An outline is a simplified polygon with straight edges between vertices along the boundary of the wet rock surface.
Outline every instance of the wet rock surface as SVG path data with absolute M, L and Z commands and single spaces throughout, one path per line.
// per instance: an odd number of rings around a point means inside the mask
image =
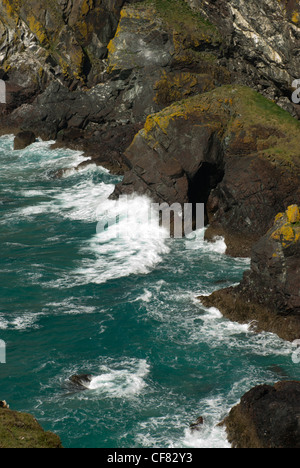
M 74 375 L 70 377 L 69 381 L 74 388 L 79 389 L 87 389 L 92 380 L 92 376 L 87 374 L 84 374 L 80 375 Z

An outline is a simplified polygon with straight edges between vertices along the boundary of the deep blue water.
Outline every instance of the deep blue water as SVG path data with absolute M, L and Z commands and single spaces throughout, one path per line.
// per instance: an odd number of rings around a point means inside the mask
M 80 153 L 64 150 L 50 150 L 50 143 L 39 142 L 23 151 L 12 152 L 13 137 L 0 137 L 0 338 L 6 342 L 7 364 L 0 364 L 0 399 L 7 400 L 12 409 L 32 413 L 46 430 L 54 431 L 60 436 L 65 447 L 181 447 L 228 447 L 224 430 L 216 426 L 245 392 L 256 384 L 273 383 L 283 379 L 300 379 L 300 367 L 292 361 L 293 346 L 270 334 L 254 334 L 249 328 L 224 319 L 217 309 L 204 309 L 196 298 L 200 294 L 208 294 L 219 288 L 239 282 L 250 262 L 246 259 L 233 259 L 226 256 L 224 241 L 220 238 L 214 245 L 203 242 L 203 232 L 197 233 L 197 241 L 157 239 L 155 226 L 141 226 L 133 220 L 130 226 L 131 238 L 114 238 L 111 226 L 104 234 L 96 233 L 97 223 L 106 214 L 115 212 L 116 204 L 108 198 L 119 179 L 92 165 L 80 172 L 72 169 L 85 159 Z M 71 375 L 88 373 L 94 376 L 90 386 L 86 391 L 75 391 L 66 384 Z M 143 197 L 133 196 L 122 208 L 136 213 L 150 202 Z M 192 434 L 188 425 L 200 416 L 204 418 L 203 430 Z M 62 168 L 69 168 L 62 178 L 54 178 L 53 173 Z

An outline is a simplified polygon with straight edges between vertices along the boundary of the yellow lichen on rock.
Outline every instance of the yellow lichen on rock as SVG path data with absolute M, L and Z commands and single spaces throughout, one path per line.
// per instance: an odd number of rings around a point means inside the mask
M 299 23 L 299 13 L 298 11 L 294 11 L 292 17 L 292 22 L 296 24 Z
M 32 15 L 28 17 L 28 24 L 30 29 L 35 35 L 39 41 L 41 45 L 45 46 L 48 42 L 48 38 L 45 30 L 41 23 Z
M 300 222 L 300 214 L 299 207 L 296 205 L 292 205 L 290 206 L 289 206 L 286 212 L 287 218 L 289 223 L 293 223 L 292 224 Z
M 298 225 L 300 222 L 300 211 L 298 205 L 292 205 L 287 208 L 286 213 L 280 213 L 276 216 L 275 220 L 275 224 L 277 228 L 272 234 L 271 238 L 281 243 L 283 248 L 285 248 L 299 241 L 300 239 L 300 225 Z
M 278 221 L 284 217 L 284 213 L 279 213 L 275 218 L 275 225 L 277 222 Z

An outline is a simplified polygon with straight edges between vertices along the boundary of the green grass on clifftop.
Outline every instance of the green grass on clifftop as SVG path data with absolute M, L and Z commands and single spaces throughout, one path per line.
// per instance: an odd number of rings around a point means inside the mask
M 161 18 L 171 29 L 177 33 L 185 36 L 189 34 L 196 36 L 200 39 L 204 37 L 210 42 L 217 44 L 222 43 L 222 38 L 217 28 L 202 16 L 199 12 L 192 10 L 184 0 L 146 0 L 142 3 L 148 5 L 153 5 Z
M 272 164 L 281 165 L 298 172 L 300 165 L 300 122 L 274 103 L 248 87 L 241 86 L 225 85 L 207 93 L 202 94 L 174 103 L 159 113 L 148 117 L 144 130 L 147 136 L 156 126 L 166 133 L 171 120 L 179 118 L 188 119 L 192 117 L 206 122 L 221 121 L 225 132 L 224 136 L 231 147 L 231 151 L 241 155 L 254 153 L 268 159 Z
M 61 442 L 58 436 L 49 432 L 45 432 L 38 423 L 31 415 L 17 412 L 5 409 L 0 409 L 0 448 L 62 448 Z

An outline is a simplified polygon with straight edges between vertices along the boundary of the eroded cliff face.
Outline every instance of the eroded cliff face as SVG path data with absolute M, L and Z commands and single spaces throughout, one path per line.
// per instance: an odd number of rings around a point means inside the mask
M 107 44 L 113 36 L 117 27 L 120 11 L 125 0 L 33 0 L 29 2 L 24 0 L 1 0 L 0 5 L 0 62 L 3 69 L 14 83 L 21 86 L 29 86 L 44 89 L 51 79 L 55 79 L 65 82 L 70 86 L 76 81 L 93 84 L 98 81 L 104 69 L 103 60 L 107 53 Z
M 184 0 L 196 10 L 200 11 L 215 24 L 217 24 L 223 36 L 227 38 L 227 66 L 239 76 L 238 81 L 249 86 L 254 87 L 263 94 L 271 99 L 275 99 L 282 106 L 292 111 L 290 102 L 291 88 L 294 79 L 299 79 L 300 45 L 300 6 L 298 0 L 255 0 L 251 1 L 243 0 L 217 0 L 213 1 L 201 0 Z
M 297 77 L 299 61 L 299 4 L 294 1 L 254 1 L 148 0 L 139 1 L 107 0 L 33 0 L 30 4 L 22 0 L 0 0 L 0 41 L 1 75 L 6 81 L 11 100 L 2 110 L 2 131 L 24 130 L 33 132 L 44 139 L 57 139 L 57 144 L 85 150 L 98 163 L 126 176 L 114 195 L 135 191 L 148 194 L 157 201 L 207 203 L 208 238 L 220 233 L 225 235 L 229 253 L 236 255 L 250 255 L 251 247 L 271 226 L 275 215 L 299 201 L 299 122 L 289 114 L 296 114 L 297 107 L 291 103 L 291 83 Z M 288 113 L 260 94 L 265 95 L 288 109 Z
M 80 80 L 75 76 L 68 81 L 69 69 L 65 81 L 63 73 L 52 74 L 44 92 L 34 101 L 27 98 L 19 105 L 27 88 L 22 88 L 21 98 L 16 99 L 14 95 L 10 113 L 5 117 L 6 127 L 33 131 L 44 139 L 57 139 L 60 143 L 88 151 L 100 163 L 116 170 L 122 170 L 123 164 L 121 155 L 130 144 L 135 134 L 144 124 L 148 115 L 156 112 L 177 100 L 207 91 L 230 81 L 230 73 L 218 62 L 223 39 L 215 26 L 203 19 L 201 15 L 193 12 L 182 0 L 177 0 L 171 9 L 169 0 L 151 2 L 147 1 L 126 3 L 119 13 L 119 21 L 115 31 L 107 35 L 106 59 L 101 62 L 106 69 L 95 86 L 90 86 L 90 74 Z M 8 86 L 14 83 L 14 70 L 19 70 L 17 66 L 7 70 Z

